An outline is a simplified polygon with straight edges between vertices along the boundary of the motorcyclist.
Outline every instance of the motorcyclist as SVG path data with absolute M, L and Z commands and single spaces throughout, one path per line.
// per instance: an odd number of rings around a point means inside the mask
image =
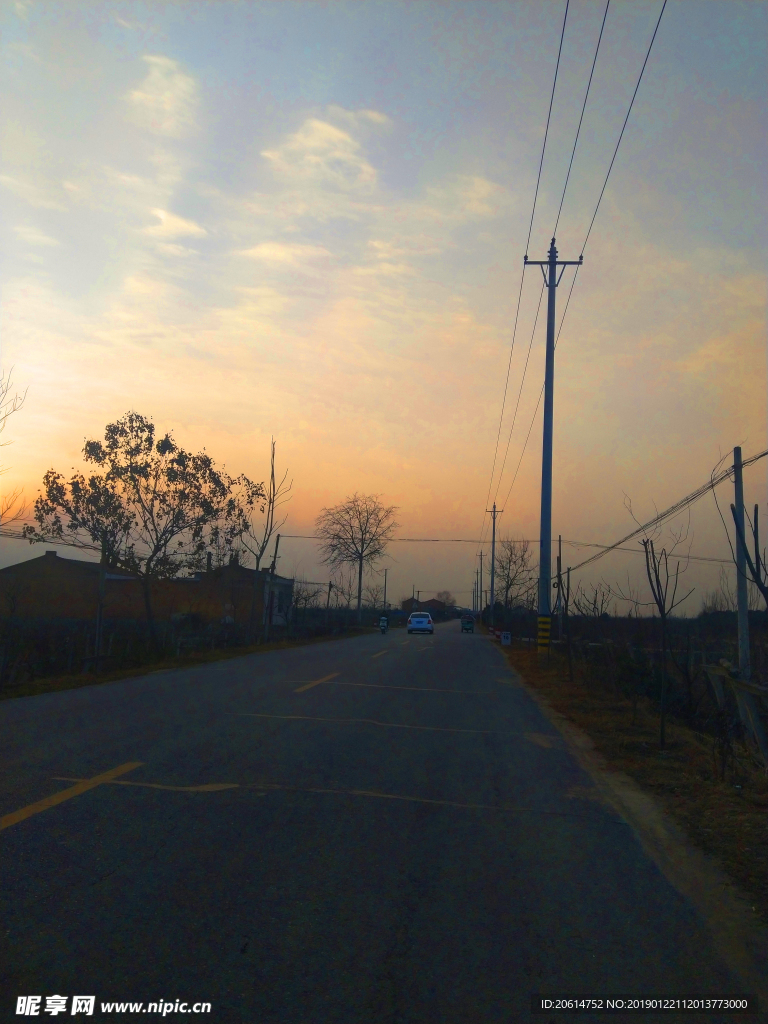
M 387 631 L 388 627 L 388 617 L 385 615 L 381 615 L 379 622 L 379 626 L 382 632 L 383 633 Z

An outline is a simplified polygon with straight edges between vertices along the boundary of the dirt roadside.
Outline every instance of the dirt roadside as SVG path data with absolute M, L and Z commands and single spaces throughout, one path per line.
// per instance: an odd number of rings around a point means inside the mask
M 553 657 L 548 667 L 539 666 L 537 652 L 516 645 L 502 650 L 516 675 L 561 734 L 583 768 L 589 773 L 605 801 L 629 821 L 643 847 L 672 885 L 687 897 L 707 923 L 717 948 L 732 970 L 743 978 L 746 987 L 760 996 L 761 1018 L 768 1020 L 768 781 L 758 770 L 742 780 L 741 788 L 719 780 L 713 762 L 712 741 L 673 721 L 668 726 L 667 751 L 658 751 L 658 716 L 641 700 L 635 712 L 632 701 L 612 691 L 606 682 L 596 679 L 587 688 L 582 681 L 569 682 L 566 661 Z

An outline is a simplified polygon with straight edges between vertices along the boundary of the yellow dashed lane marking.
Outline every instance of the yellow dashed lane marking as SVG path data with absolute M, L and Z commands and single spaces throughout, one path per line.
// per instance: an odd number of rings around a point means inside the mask
M 113 782 L 116 778 L 141 766 L 143 762 L 129 762 L 115 768 L 90 779 L 78 780 L 76 784 L 68 789 L 59 792 L 0 818 L 0 831 L 53 807 L 100 785 Z
M 316 680 L 312 681 L 305 685 L 300 687 L 293 692 L 297 693 L 302 693 L 316 686 L 334 679 L 341 673 L 335 672 Z
M 423 687 L 413 687 L 399 686 L 384 684 L 369 684 L 337 681 L 332 684 L 335 685 L 369 688 L 382 688 L 394 690 L 402 690 L 422 692 L 434 692 L 479 695 L 499 695 L 502 691 L 470 691 L 446 689 Z
M 232 713 L 242 717 L 251 717 L 271 719 L 309 721 L 343 724 L 366 724 L 388 728 L 396 728 L 416 730 L 461 733 L 487 734 L 493 730 L 468 729 L 443 727 L 433 727 L 417 725 L 384 722 L 361 718 L 328 718 L 308 716 L 288 715 L 277 715 L 254 713 Z

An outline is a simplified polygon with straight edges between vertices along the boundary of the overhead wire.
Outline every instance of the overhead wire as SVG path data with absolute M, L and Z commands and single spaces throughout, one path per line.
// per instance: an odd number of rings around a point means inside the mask
M 586 248 L 609 177 L 617 155 L 640 84 L 650 55 L 667 2 L 667 0 L 663 0 L 662 7 L 654 29 L 633 94 L 620 134 L 601 189 L 595 209 L 593 214 L 583 243 L 581 249 L 582 257 Z M 544 383 L 542 385 L 539 397 L 523 447 L 514 478 L 507 494 L 504 504 L 506 506 L 510 494 L 518 473 L 522 460 L 538 410 L 544 390 Z M 579 267 L 577 266 L 558 332 L 557 339 L 559 339 L 578 274 Z M 607 4 L 600 33 L 601 39 L 608 8 Z M 578 126 L 580 131 L 581 119 Z M 592 75 L 590 75 L 590 83 L 591 85 Z M 595 61 L 597 56 L 597 50 L 596 48 Z M 558 223 L 560 214 L 558 212 Z M 594 70 L 594 60 L 593 62 L 593 72 Z M 586 105 L 586 96 L 585 101 L 584 108 Z M 558 344 L 556 339 L 555 346 Z
M 507 459 L 512 435 L 516 421 L 522 392 L 526 375 L 536 328 L 542 303 L 545 285 L 542 284 L 540 295 L 531 335 L 516 403 L 505 451 L 504 457 L 500 471 L 494 496 L 494 502 L 496 501 Z
M 587 103 L 596 65 L 598 55 L 610 4 L 610 0 L 607 0 L 593 59 L 588 82 L 586 87 L 584 99 L 572 150 L 559 206 L 554 230 L 553 231 L 553 239 L 556 235 L 557 229 L 559 222 L 574 160 Z M 524 368 L 516 407 L 512 425 L 507 443 L 504 460 L 497 484 L 496 495 L 498 495 L 498 491 L 500 487 L 507 456 L 516 419 L 517 411 L 527 371 L 528 363 L 527 358 Z M 541 400 L 541 394 L 534 415 L 534 420 Z M 571 287 L 572 294 L 575 277 Z M 538 319 L 538 308 L 537 310 L 536 319 Z M 529 347 L 528 356 L 530 356 L 530 345 Z M 536 323 L 534 323 L 534 333 L 535 331 Z M 528 436 L 531 434 L 529 428 Z M 540 296 L 539 307 L 541 302 Z M 529 241 L 530 239 L 530 231 L 529 233 Z M 528 247 L 526 245 L 526 253 Z M 543 295 L 543 287 L 542 289 L 542 297 Z M 570 300 L 570 292 L 569 294 L 569 302 Z
M 573 572 L 588 565 L 642 533 L 645 534 L 691 506 L 707 493 L 714 490 L 723 481 L 730 478 L 734 472 L 734 465 L 716 474 L 712 474 L 709 481 L 670 507 L 613 544 L 586 560 L 571 568 Z M 768 455 L 768 449 L 742 461 L 742 466 L 747 467 Z
M 550 101 L 533 203 L 528 235 L 525 250 L 527 254 L 535 215 L 535 211 L 551 117 L 554 97 L 557 81 L 570 0 L 566 0 L 566 4 Z M 519 314 L 525 271 L 525 264 L 522 273 L 511 346 L 498 431 L 488 491 L 481 529 L 481 538 L 485 535 L 487 508 L 493 483 L 508 386 L 511 362 Z

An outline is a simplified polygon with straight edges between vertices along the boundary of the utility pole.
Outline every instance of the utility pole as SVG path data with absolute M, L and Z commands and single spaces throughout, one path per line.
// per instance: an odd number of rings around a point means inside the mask
M 497 515 L 501 514 L 504 510 L 497 510 L 495 501 L 492 510 L 485 510 L 492 514 L 492 534 L 491 557 L 490 594 L 490 605 L 491 609 L 490 616 L 490 629 L 494 630 L 495 618 L 494 614 L 495 608 L 495 544 L 496 522 Z
M 735 514 L 737 527 L 736 548 L 738 635 L 738 654 L 739 672 L 742 679 L 748 681 L 751 675 L 748 610 L 748 591 L 746 569 L 745 546 L 746 540 L 743 489 L 742 456 L 741 447 L 734 447 Z
M 551 620 L 551 533 L 553 421 L 556 290 L 565 269 L 558 274 L 558 268 L 573 265 L 580 266 L 583 262 L 583 255 L 576 261 L 557 261 L 558 254 L 553 236 L 547 261 L 528 261 L 528 255 L 524 255 L 524 265 L 540 265 L 548 293 L 547 329 L 542 466 L 540 545 L 540 566 L 538 596 L 538 635 L 537 646 L 540 655 L 548 652 Z
M 265 625 L 264 630 L 265 642 L 269 640 L 269 636 L 272 614 L 272 605 L 273 601 L 272 586 L 272 579 L 275 574 L 278 548 L 279 548 L 280 535 L 276 535 L 276 542 L 267 582 L 265 606 Z
M 383 605 L 383 609 L 385 616 L 387 611 L 387 578 L 388 568 L 384 568 L 384 584 Z
M 561 585 L 561 557 L 562 539 L 560 534 L 558 540 L 557 571 L 558 589 L 557 604 L 556 604 L 558 615 L 558 641 L 562 641 L 563 600 Z
M 483 598 L 484 594 L 483 587 L 483 552 L 481 548 L 480 555 L 479 584 L 480 610 L 481 616 L 484 609 L 483 604 Z
M 328 587 L 325 622 L 326 626 L 328 625 L 329 621 L 329 613 L 331 592 L 333 588 L 333 582 L 329 580 Z

